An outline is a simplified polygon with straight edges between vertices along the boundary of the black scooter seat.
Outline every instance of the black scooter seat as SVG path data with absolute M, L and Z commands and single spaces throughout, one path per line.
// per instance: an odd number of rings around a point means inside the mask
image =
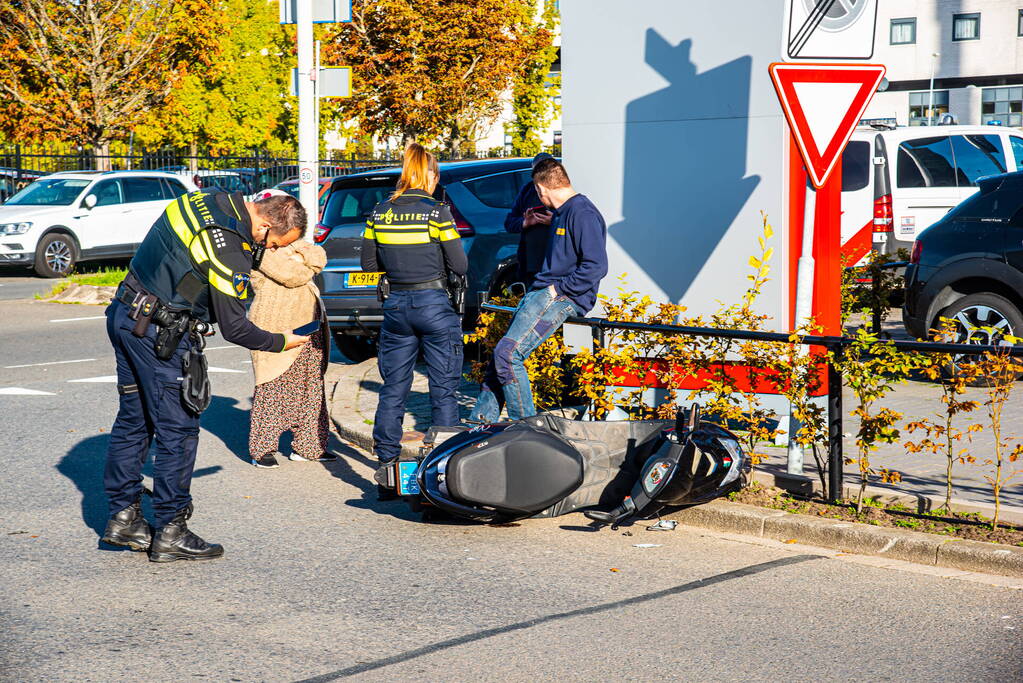
M 583 461 L 578 452 L 561 438 L 545 430 L 522 424 L 510 427 L 499 434 L 453 455 L 446 466 L 445 481 L 451 495 L 455 498 L 504 511 L 531 514 L 539 512 L 565 497 L 583 483 Z

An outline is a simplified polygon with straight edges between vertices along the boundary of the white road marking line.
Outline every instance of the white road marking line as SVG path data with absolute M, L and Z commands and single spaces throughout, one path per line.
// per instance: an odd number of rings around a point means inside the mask
M 100 316 L 92 316 L 72 318 L 60 319 L 53 319 L 48 322 L 55 323 L 66 322 L 84 320 L 93 320 L 106 319 L 105 314 Z
M 68 380 L 69 383 L 117 383 L 117 375 L 112 376 L 103 376 L 71 380 Z
M 224 345 L 226 346 L 210 347 L 206 347 L 205 351 L 219 350 L 237 348 L 242 348 L 235 345 Z
M 241 370 L 216 367 L 211 366 L 207 368 L 209 373 L 244 373 L 245 371 Z
M 3 388 L 0 388 L 0 395 L 46 395 L 51 396 L 55 395 L 54 393 L 17 387 L 7 387 Z
M 33 367 L 45 366 L 61 364 L 65 364 L 87 362 L 91 362 L 97 359 L 90 358 L 88 359 L 82 359 L 59 361 L 29 364 L 6 366 L 4 366 L 4 369 L 11 369 Z

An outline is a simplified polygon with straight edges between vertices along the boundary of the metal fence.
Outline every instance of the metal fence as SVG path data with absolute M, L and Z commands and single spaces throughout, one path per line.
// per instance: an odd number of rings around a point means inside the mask
M 195 154 L 180 150 L 150 150 L 127 148 L 103 154 L 80 146 L 55 145 L 51 146 L 30 146 L 10 144 L 0 146 L 0 175 L 19 186 L 44 174 L 66 171 L 99 170 L 161 170 L 183 173 L 205 171 L 232 171 L 240 174 L 253 191 L 271 186 L 298 175 L 298 160 L 296 155 L 275 155 L 257 150 L 247 153 L 228 155 Z M 367 157 L 336 153 L 319 160 L 321 177 L 329 177 L 393 166 L 400 163 L 400 154 L 389 154 Z M 486 158 L 485 153 L 475 157 L 441 158 L 442 162 Z

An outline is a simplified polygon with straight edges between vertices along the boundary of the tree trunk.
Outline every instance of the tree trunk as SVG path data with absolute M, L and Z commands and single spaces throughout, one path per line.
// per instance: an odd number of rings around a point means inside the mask
M 111 161 L 109 156 L 110 152 L 109 141 L 101 139 L 96 141 L 91 145 L 95 171 L 107 171 L 111 170 Z
M 194 176 L 198 171 L 198 151 L 197 144 L 194 140 L 189 143 L 189 170 Z

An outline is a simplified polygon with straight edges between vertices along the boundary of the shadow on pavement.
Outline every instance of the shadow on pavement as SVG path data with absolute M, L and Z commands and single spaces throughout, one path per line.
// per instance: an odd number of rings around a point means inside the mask
M 83 522 L 96 533 L 97 537 L 102 535 L 109 515 L 107 498 L 105 492 L 103 478 L 109 439 L 109 434 L 103 434 L 85 439 L 74 446 L 55 466 L 58 471 L 73 482 L 81 494 L 81 514 Z M 219 465 L 196 469 L 193 474 L 193 479 L 216 473 L 223 468 Z M 143 496 L 143 508 L 148 518 L 152 520 L 152 511 L 148 496 Z M 152 476 L 152 459 L 148 457 L 143 469 L 143 475 Z M 104 549 L 112 549 L 112 546 L 100 545 Z M 116 550 L 127 550 L 125 547 Z
M 234 398 L 214 395 L 206 411 L 202 414 L 201 427 L 218 438 L 229 451 L 246 463 L 250 462 L 248 443 L 250 410 L 238 407 L 241 401 Z
M 763 572 L 822 558 L 816 555 L 795 555 L 741 568 L 658 591 L 644 594 L 625 599 L 543 616 L 468 634 L 426 645 L 420 648 L 370 662 L 359 663 L 347 668 L 306 679 L 298 683 L 321 683 L 381 669 L 452 648 L 473 643 L 511 632 L 520 631 L 553 622 L 607 612 L 711 586 L 715 584 L 756 575 Z

